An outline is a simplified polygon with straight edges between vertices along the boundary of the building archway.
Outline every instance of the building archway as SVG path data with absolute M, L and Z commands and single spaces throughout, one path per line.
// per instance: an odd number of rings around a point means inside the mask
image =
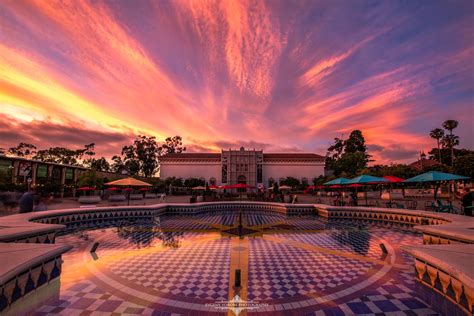
M 237 179 L 237 183 L 239 183 L 246 184 L 246 177 L 244 175 L 240 175 Z
M 237 179 L 237 183 L 240 184 L 247 184 L 246 181 L 246 177 L 244 175 L 240 175 Z M 239 187 L 238 192 L 245 192 L 248 190 L 244 188 L 240 188 Z

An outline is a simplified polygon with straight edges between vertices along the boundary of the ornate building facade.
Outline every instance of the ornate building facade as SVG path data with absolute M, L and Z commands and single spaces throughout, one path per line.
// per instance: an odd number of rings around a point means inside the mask
M 261 150 L 245 150 L 243 147 L 238 150 L 222 150 L 221 153 L 188 153 L 170 154 L 160 159 L 160 177 L 163 179 L 170 177 L 175 177 L 184 179 L 191 178 L 199 178 L 204 180 L 211 185 L 227 185 L 240 183 L 244 183 L 253 186 L 263 186 L 268 187 L 274 182 L 279 182 L 281 178 L 292 177 L 297 178 L 303 183 L 311 183 L 313 178 L 324 175 L 324 157 L 313 153 L 265 153 Z

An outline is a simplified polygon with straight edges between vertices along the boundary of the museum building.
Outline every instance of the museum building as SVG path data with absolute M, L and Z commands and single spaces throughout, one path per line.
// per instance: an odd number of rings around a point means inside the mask
M 261 150 L 248 150 L 242 147 L 238 150 L 222 150 L 221 153 L 179 153 L 169 154 L 160 158 L 160 178 L 165 179 L 169 177 L 173 177 L 185 179 L 190 178 L 199 178 L 204 180 L 211 185 L 228 185 L 242 183 L 258 187 L 262 186 L 267 187 L 283 178 L 289 177 L 293 177 L 297 179 L 302 183 L 311 183 L 313 178 L 324 175 L 324 167 L 325 157 L 312 153 L 265 153 Z

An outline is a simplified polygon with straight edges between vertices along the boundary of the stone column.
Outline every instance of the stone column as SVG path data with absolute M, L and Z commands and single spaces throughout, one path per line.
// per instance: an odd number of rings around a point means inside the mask
M 13 163 L 12 178 L 12 183 L 16 184 L 17 182 L 17 177 L 19 169 L 19 164 L 21 163 L 17 160 L 16 159 Z
M 35 187 L 37 182 L 36 180 L 37 174 L 37 170 L 38 164 L 36 163 L 32 163 L 31 166 L 32 169 L 31 174 L 31 180 L 32 178 L 31 186 L 34 187 Z
M 54 165 L 47 165 L 47 177 L 50 181 L 52 177 L 52 173 Z
M 76 197 L 76 187 L 75 187 L 77 183 L 78 177 L 78 175 L 79 169 L 75 168 L 73 170 L 73 181 L 74 185 L 72 195 L 73 193 L 73 197 Z
M 60 195 L 62 199 L 64 196 L 64 190 L 66 174 L 66 167 L 62 167 L 61 169 L 61 173 L 60 188 Z

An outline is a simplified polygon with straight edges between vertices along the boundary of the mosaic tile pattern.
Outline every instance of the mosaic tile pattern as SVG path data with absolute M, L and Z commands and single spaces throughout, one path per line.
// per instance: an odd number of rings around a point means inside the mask
M 329 289 L 348 283 L 354 279 L 367 273 L 374 264 L 321 253 L 311 252 L 286 245 L 260 239 L 251 239 L 251 243 L 249 258 L 249 299 L 269 300 L 274 299 L 280 299 L 313 293 L 320 295 Z
M 278 234 L 277 237 L 286 238 L 308 244 L 335 250 L 343 251 L 376 259 L 380 259 L 383 254 L 379 246 L 380 242 L 378 239 L 374 239 L 369 231 L 356 231 L 336 230 L 334 231 L 324 232 L 316 234 Z
M 248 299 L 264 301 L 272 305 L 283 305 L 282 310 L 270 312 L 274 315 L 438 315 L 422 298 L 430 291 L 415 281 L 412 258 L 399 251 L 399 246 L 405 244 L 422 244 L 422 237 L 402 226 L 365 222 L 352 222 L 348 220 L 326 221 L 310 216 L 284 218 L 281 214 L 251 213 L 243 212 L 245 223 L 250 226 L 269 225 L 282 222 L 296 232 L 273 232 L 274 240 L 264 237 L 249 237 Z M 175 307 L 138 303 L 135 297 L 117 293 L 111 286 L 105 286 L 92 277 L 74 274 L 75 266 L 80 267 L 80 260 L 93 260 L 88 251 L 94 240 L 101 240 L 97 253 L 99 262 L 106 262 L 103 272 L 125 286 L 158 294 L 183 302 L 213 302 L 217 299 L 227 299 L 229 291 L 230 253 L 230 239 L 214 233 L 213 238 L 207 239 L 208 233 L 188 231 L 194 229 L 208 229 L 216 224 L 230 226 L 237 222 L 238 212 L 223 212 L 222 214 L 206 213 L 192 217 L 172 216 L 160 217 L 161 228 L 187 231 L 177 235 L 155 232 L 153 223 L 141 223 L 128 232 L 117 233 L 117 227 L 60 237 L 56 241 L 74 245 L 74 250 L 64 255 L 64 271 L 59 299 L 45 304 L 36 311 L 36 315 L 109 315 L 115 314 L 146 315 L 199 315 L 196 311 L 183 312 Z M 345 297 L 333 304 L 306 306 L 295 310 L 288 302 L 296 302 L 327 293 L 332 293 L 349 289 L 368 276 L 368 272 L 378 271 L 381 266 L 363 259 L 380 259 L 381 253 L 378 242 L 381 238 L 397 252 L 397 263 L 403 267 L 391 272 L 378 282 L 365 288 L 354 295 Z M 168 247 L 165 242 L 168 236 L 181 240 L 187 246 Z M 328 252 L 321 252 L 304 249 L 304 245 L 322 247 Z M 248 312 L 249 315 L 269 315 L 270 313 Z M 348 256 L 330 254 L 331 251 L 340 251 Z M 448 314 L 456 315 L 452 308 Z M 349 258 L 350 253 L 359 259 Z M 302 233 L 297 230 L 313 230 Z
M 111 272 L 128 281 L 146 288 L 150 288 L 162 293 L 171 294 L 179 296 L 198 298 L 211 300 L 224 299 L 228 298 L 229 270 L 230 259 L 229 252 L 229 239 L 220 239 L 197 244 L 194 246 L 168 250 L 161 252 L 135 256 L 131 256 L 115 261 L 108 266 Z

